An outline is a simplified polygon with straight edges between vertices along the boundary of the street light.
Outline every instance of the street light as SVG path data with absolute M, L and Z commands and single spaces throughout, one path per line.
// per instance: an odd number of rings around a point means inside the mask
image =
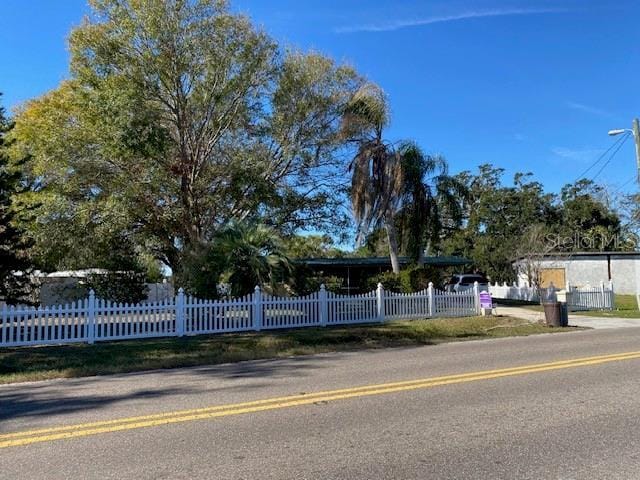
M 637 180 L 640 185 L 640 122 L 637 118 L 632 121 L 632 129 L 614 129 L 609 131 L 607 135 L 614 136 L 624 133 L 630 132 L 633 136 L 635 143 L 636 151 L 637 173 Z M 640 296 L 639 298 L 639 306 L 640 304 Z
M 610 130 L 608 133 L 609 136 L 614 136 L 627 132 L 633 132 L 633 130 L 629 129 L 613 129 L 615 130 Z

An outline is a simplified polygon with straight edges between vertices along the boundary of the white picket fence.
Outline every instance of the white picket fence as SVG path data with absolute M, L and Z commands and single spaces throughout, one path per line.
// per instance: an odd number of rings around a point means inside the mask
M 588 287 L 578 288 L 570 287 L 566 294 L 566 301 L 570 310 L 575 311 L 602 310 L 613 310 L 615 305 L 615 297 L 612 283 L 610 281 L 608 287 L 603 283 L 598 287 Z
M 174 298 L 142 304 L 122 304 L 98 299 L 92 291 L 88 298 L 71 304 L 42 307 L 25 307 L 3 306 L 0 310 L 0 347 L 105 341 L 112 340 L 222 333 L 319 326 L 382 322 L 389 320 L 427 318 L 442 316 L 450 317 L 471 316 L 479 314 L 479 290 L 476 284 L 472 290 L 459 293 L 445 292 L 435 289 L 431 283 L 428 289 L 410 295 L 385 291 L 381 284 L 374 292 L 355 296 L 336 295 L 321 287 L 320 291 L 303 297 L 288 298 L 266 295 L 257 286 L 254 293 L 238 299 L 210 301 L 187 296 L 181 288 Z
M 532 287 L 521 287 L 514 283 L 510 286 L 505 282 L 501 285 L 496 282 L 494 285 L 489 283 L 488 289 L 491 294 L 492 298 L 538 302 L 539 297 L 537 289 Z
M 569 286 L 567 290 L 563 290 L 557 291 L 556 295 L 559 300 L 567 303 L 569 310 L 575 311 L 598 310 L 612 310 L 614 307 L 614 291 L 612 281 L 607 284 L 603 282 L 599 286 L 595 287 L 588 286 L 580 287 Z M 537 288 L 525 286 L 519 286 L 516 284 L 508 285 L 507 283 L 499 284 L 497 283 L 493 285 L 490 284 L 488 289 L 493 298 L 537 302 L 541 299 Z

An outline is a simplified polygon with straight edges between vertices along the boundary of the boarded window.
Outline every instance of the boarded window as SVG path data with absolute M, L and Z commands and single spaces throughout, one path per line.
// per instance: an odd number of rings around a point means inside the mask
M 540 270 L 541 275 L 541 279 L 540 286 L 546 289 L 552 283 L 558 289 L 564 289 L 566 286 L 566 274 L 564 268 L 544 268 Z

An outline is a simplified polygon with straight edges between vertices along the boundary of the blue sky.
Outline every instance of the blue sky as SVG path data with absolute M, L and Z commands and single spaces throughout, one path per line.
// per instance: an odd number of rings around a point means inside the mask
M 446 155 L 453 173 L 488 162 L 506 168 L 509 175 L 516 171 L 532 171 L 550 192 L 573 180 L 615 141 L 605 133 L 612 128 L 629 128 L 633 117 L 640 116 L 640 96 L 637 92 L 640 69 L 640 2 L 636 0 L 547 0 L 340 0 L 235 0 L 232 8 L 247 14 L 272 35 L 293 48 L 319 51 L 352 65 L 386 90 L 392 106 L 392 124 L 387 135 L 390 140 L 409 138 L 417 140 L 427 151 Z M 68 75 L 67 33 L 88 10 L 83 0 L 2 0 L 0 19 L 0 91 L 4 92 L 4 106 L 11 107 L 53 88 Z M 625 184 L 626 191 L 636 188 L 629 181 L 635 174 L 634 150 L 630 139 L 596 179 L 616 189 Z M 597 166 L 587 176 L 598 172 Z

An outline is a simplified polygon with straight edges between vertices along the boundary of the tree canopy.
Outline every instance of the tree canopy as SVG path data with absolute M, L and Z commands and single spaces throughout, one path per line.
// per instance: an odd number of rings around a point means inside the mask
M 11 162 L 7 151 L 11 142 L 7 137 L 14 125 L 6 118 L 4 108 L 0 107 L 0 302 L 15 303 L 28 301 L 31 282 L 30 278 L 31 264 L 28 254 L 30 244 L 28 239 L 16 225 L 21 215 L 27 213 L 21 205 L 18 197 L 25 189 L 20 168 L 25 159 L 18 162 Z
M 232 220 L 260 221 L 288 233 L 300 228 L 338 228 L 346 223 L 340 195 L 343 180 L 335 173 L 344 167 L 339 151 L 345 146 L 339 131 L 343 107 L 363 81 L 351 67 L 340 65 L 319 54 L 284 51 L 266 34 L 253 26 L 247 18 L 232 13 L 225 2 L 214 0 L 187 2 L 179 0 L 126 1 L 118 0 L 91 0 L 92 14 L 69 36 L 72 78 L 42 97 L 26 103 L 15 119 L 19 153 L 31 155 L 28 172 L 34 185 L 33 200 L 41 221 L 28 226 L 49 269 L 71 266 L 77 253 L 96 246 L 98 239 L 132 244 L 138 254 L 149 253 L 177 271 L 186 252 L 212 240 L 220 229 Z
M 216 296 L 219 279 L 233 279 L 232 291 L 247 292 L 257 281 L 273 283 L 288 275 L 287 258 L 345 255 L 330 240 L 355 234 L 360 250 L 351 254 L 389 254 L 395 274 L 400 270 L 399 254 L 408 255 L 420 266 L 426 252 L 464 255 L 472 259 L 476 268 L 498 281 L 513 278 L 512 261 L 526 245 L 552 245 L 558 251 L 630 248 L 631 234 L 598 186 L 585 179 L 567 186 L 557 195 L 549 193 L 528 173 L 516 173 L 512 184 L 503 183 L 504 170 L 490 165 L 452 175 L 444 156 L 429 154 L 413 141 L 386 139 L 391 107 L 383 90 L 350 67 L 316 52 L 300 52 L 281 45 L 222 0 L 89 0 L 91 12 L 69 35 L 70 76 L 55 89 L 20 106 L 11 122 L 0 116 L 0 251 L 3 256 L 2 282 L 18 282 L 12 288 L 17 293 L 20 277 L 6 272 L 27 271 L 32 264 L 46 271 L 94 267 L 123 272 L 139 280 L 157 278 L 165 265 L 188 290 Z M 638 221 L 637 209 L 628 215 Z
M 480 166 L 477 174 L 466 171 L 456 175 L 456 179 L 467 187 L 468 194 L 466 199 L 459 199 L 464 219 L 462 228 L 453 231 L 440 245 L 441 251 L 451 254 L 460 254 L 472 259 L 476 269 L 486 274 L 494 280 L 506 281 L 514 278 L 512 263 L 523 251 L 526 245 L 536 245 L 539 253 L 611 250 L 625 248 L 620 239 L 627 235 L 618 216 L 599 196 L 602 190 L 591 181 L 583 179 L 565 186 L 559 196 L 546 192 L 541 184 L 533 180 L 531 173 L 519 173 L 514 176 L 512 185 L 503 185 L 504 169 L 485 164 Z

